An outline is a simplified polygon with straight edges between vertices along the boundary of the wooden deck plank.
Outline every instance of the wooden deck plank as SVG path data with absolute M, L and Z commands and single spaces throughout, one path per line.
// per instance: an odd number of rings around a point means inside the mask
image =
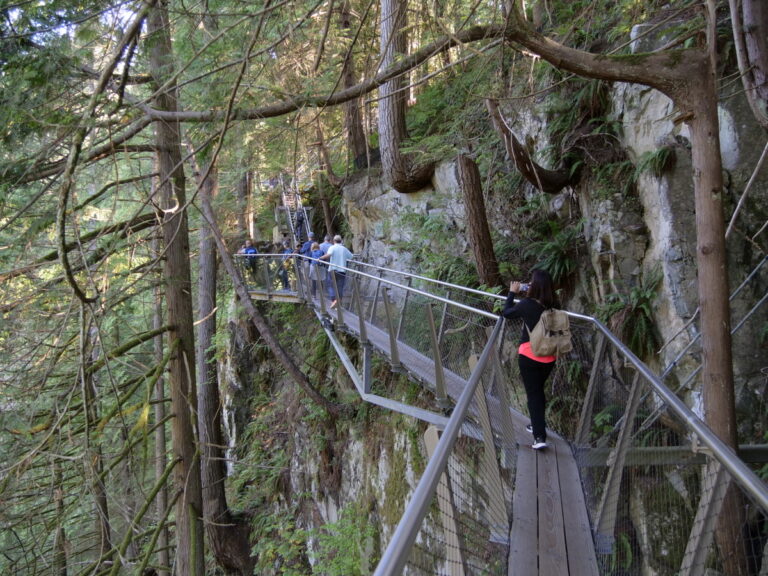
M 559 470 L 561 490 L 563 502 L 567 504 L 567 510 L 564 505 L 564 514 L 566 545 L 570 576 L 593 576 L 599 573 L 594 543 L 581 481 L 575 459 L 571 453 L 571 458 L 562 457 L 559 461 Z
M 593 576 L 598 574 L 598 570 L 586 507 L 574 455 L 565 441 L 554 433 L 549 433 L 550 448 L 537 452 L 530 448 L 530 434 L 524 429 L 529 420 L 527 416 L 511 410 L 512 421 L 515 429 L 517 464 L 513 499 L 508 574 L 514 576 Z M 434 362 L 423 354 L 398 341 L 398 352 L 401 365 L 412 377 L 434 390 Z M 366 334 L 374 349 L 391 359 L 389 334 L 366 321 Z M 344 326 L 339 326 L 337 312 L 329 310 L 329 314 L 340 329 L 360 338 L 359 318 L 347 309 L 342 312 Z M 460 395 L 467 383 L 463 378 L 447 369 L 445 375 L 447 394 L 455 400 Z M 488 397 L 488 409 L 492 416 L 501 409 L 497 399 Z
M 293 291 L 277 290 L 268 292 L 264 290 L 249 290 L 250 299 L 261 301 L 267 301 L 291 303 L 303 303 L 304 301 L 297 292 Z
M 568 566 L 566 553 L 563 514 L 563 505 L 558 474 L 558 452 L 562 451 L 564 443 L 551 435 L 548 439 L 549 447 L 536 453 L 536 459 L 538 486 L 539 568 L 538 576 L 562 576 L 568 574 Z
M 515 486 L 513 497 L 513 518 L 510 536 L 510 547 L 508 569 L 508 576 L 529 576 L 538 574 L 538 520 L 537 499 L 536 454 L 527 446 L 518 444 Z

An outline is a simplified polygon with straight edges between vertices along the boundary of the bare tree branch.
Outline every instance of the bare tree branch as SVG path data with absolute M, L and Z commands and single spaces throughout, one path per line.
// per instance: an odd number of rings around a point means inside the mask
M 536 163 L 511 130 L 500 113 L 497 101 L 490 99 L 486 99 L 486 105 L 492 120 L 493 125 L 504 141 L 505 147 L 510 158 L 516 167 L 527 181 L 541 191 L 552 194 L 558 193 L 566 186 L 570 184 L 571 177 L 567 170 L 551 170 L 544 168 Z

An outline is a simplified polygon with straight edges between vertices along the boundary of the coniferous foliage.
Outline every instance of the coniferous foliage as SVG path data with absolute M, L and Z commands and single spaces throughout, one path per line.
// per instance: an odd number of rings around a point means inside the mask
M 513 180 L 495 136 L 480 128 L 488 120 L 482 102 L 489 97 L 509 98 L 518 77 L 526 87 L 530 76 L 514 68 L 519 47 L 548 59 L 558 70 L 546 79 L 548 91 L 566 71 L 597 79 L 575 82 L 579 106 L 556 108 L 555 154 L 573 177 L 585 159 L 581 145 L 586 139 L 612 141 L 615 135 L 603 114 L 607 82 L 645 82 L 676 99 L 683 121 L 717 120 L 714 80 L 697 76 L 710 66 L 702 34 L 723 31 L 724 14 L 688 17 L 690 5 L 679 2 L 552 2 L 546 15 L 535 2 L 530 26 L 514 4 L 509 14 L 493 4 L 388 2 L 388 6 L 410 10 L 409 41 L 381 66 L 380 7 L 377 2 L 209 2 L 198 5 L 175 1 L 114 3 L 53 0 L 0 7 L 0 526 L 0 572 L 23 574 L 131 572 L 223 561 L 202 557 L 210 543 L 201 530 L 202 509 L 195 371 L 198 276 L 216 267 L 198 269 L 192 235 L 205 217 L 222 258 L 248 236 L 271 245 L 274 209 L 280 187 L 321 190 L 325 227 L 340 227 L 338 186 L 359 169 L 377 170 L 376 154 L 402 155 L 428 166 L 467 150 L 502 191 Z M 702 259 L 700 299 L 718 304 L 704 311 L 705 344 L 718 352 L 704 373 L 720 390 L 732 389 L 727 339 L 727 292 L 712 270 L 722 271 L 720 228 L 703 225 L 703 244 L 714 248 Z M 675 9 L 682 17 L 669 43 L 677 51 L 634 58 L 609 52 L 624 49 L 631 21 L 660 21 Z M 317 405 L 331 413 L 336 405 L 316 390 L 255 307 L 249 310 L 257 331 Z M 693 144 L 698 190 L 721 190 L 719 161 L 706 154 L 717 147 L 706 139 L 717 126 L 695 124 Z M 557 230 L 551 245 L 533 245 L 532 260 L 550 248 L 560 250 L 551 265 L 566 277 L 573 269 L 572 248 L 578 237 Z M 382 94 L 407 107 L 398 111 L 398 137 L 384 140 L 379 126 Z M 761 83 L 766 56 L 759 40 L 749 39 L 744 50 L 747 81 Z M 698 212 L 709 222 L 722 222 L 721 208 L 699 192 Z M 742 11 L 749 31 L 764 29 L 751 0 Z M 468 276 L 473 272 L 453 261 L 435 273 Z M 222 315 L 208 347 L 223 352 Z M 201 198 L 198 187 L 212 176 L 219 193 Z M 219 282 L 218 306 L 232 296 L 227 282 Z M 646 165 L 655 173 L 668 166 L 661 154 Z M 717 428 L 726 430 L 732 398 L 724 398 L 725 416 Z M 542 32 L 554 36 L 561 44 L 543 42 Z M 419 255 L 427 263 L 439 260 L 426 252 Z M 253 560 L 245 549 L 241 569 Z M 613 180 L 632 171 L 623 165 Z

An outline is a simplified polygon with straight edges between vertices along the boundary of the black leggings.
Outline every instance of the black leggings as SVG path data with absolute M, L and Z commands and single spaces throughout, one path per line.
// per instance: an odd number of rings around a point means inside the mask
M 545 410 L 546 406 L 545 387 L 545 382 L 554 368 L 555 362 L 544 363 L 535 361 L 523 355 L 518 355 L 519 368 L 527 396 L 527 403 L 534 437 L 539 439 L 546 440 L 546 433 Z

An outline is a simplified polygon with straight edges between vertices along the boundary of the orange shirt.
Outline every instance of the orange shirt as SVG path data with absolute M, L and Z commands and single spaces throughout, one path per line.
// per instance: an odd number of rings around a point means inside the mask
M 548 363 L 556 361 L 556 356 L 552 355 L 546 356 L 536 356 L 531 349 L 531 345 L 529 341 L 520 344 L 518 349 L 518 353 L 523 356 L 525 356 L 535 361 L 543 363 Z

